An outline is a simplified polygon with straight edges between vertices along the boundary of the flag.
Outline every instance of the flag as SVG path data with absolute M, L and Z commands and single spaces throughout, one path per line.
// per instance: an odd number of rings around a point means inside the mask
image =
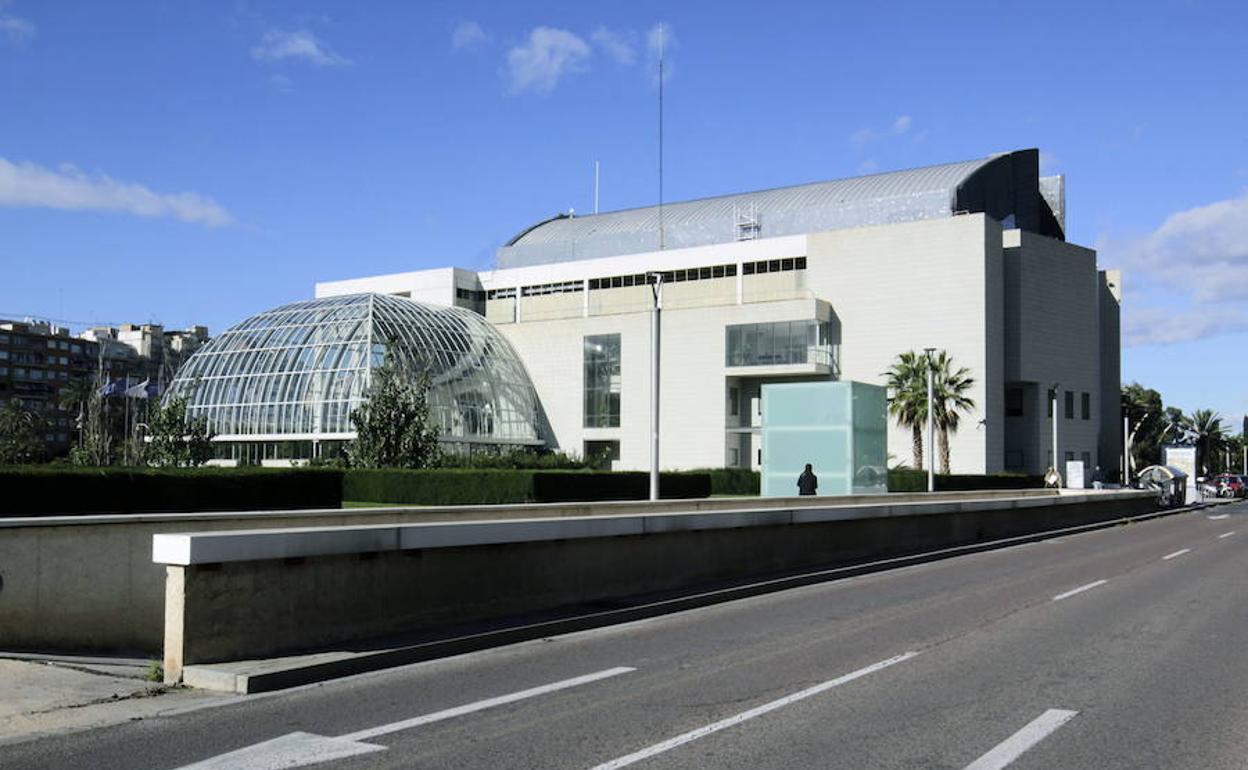
M 128 388 L 124 391 L 126 398 L 132 398 L 147 399 L 149 395 L 148 389 L 150 381 L 146 379 Z
M 107 397 L 120 394 L 125 391 L 125 384 L 123 380 L 112 380 L 106 384 L 98 391 L 100 396 Z

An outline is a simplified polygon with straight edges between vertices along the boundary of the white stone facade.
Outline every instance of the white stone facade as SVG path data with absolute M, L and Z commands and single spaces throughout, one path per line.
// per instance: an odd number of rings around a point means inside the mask
M 1118 404 L 1109 402 L 1118 387 L 1118 299 L 1117 276 L 1098 272 L 1095 252 L 1057 239 L 1003 226 L 983 213 L 481 272 L 441 269 L 317 284 L 317 297 L 371 291 L 476 308 L 501 330 L 525 362 L 550 424 L 556 448 L 579 455 L 589 442 L 619 441 L 618 469 L 649 468 L 651 290 L 638 278 L 649 271 L 699 271 L 697 279 L 665 284 L 661 350 L 661 466 L 667 469 L 757 465 L 758 442 L 751 433 L 753 398 L 760 383 L 837 377 L 879 384 L 898 353 L 931 347 L 945 350 L 976 379 L 970 395 L 977 406 L 950 441 L 953 473 L 1040 472 L 1050 463 L 1051 424 L 1045 399 L 1051 383 L 1058 383 L 1059 454 L 1101 465 L 1108 472 L 1118 467 L 1121 444 L 1117 437 Z M 815 363 L 727 366 L 725 354 L 727 326 L 777 321 L 824 322 L 831 333 L 832 359 Z M 619 427 L 585 427 L 584 337 L 605 334 L 620 335 Z M 893 425 L 889 437 L 890 464 L 911 462 L 911 433 Z M 749 264 L 775 262 L 777 270 L 752 273 Z M 1073 416 L 1065 416 L 1065 392 L 1072 393 Z

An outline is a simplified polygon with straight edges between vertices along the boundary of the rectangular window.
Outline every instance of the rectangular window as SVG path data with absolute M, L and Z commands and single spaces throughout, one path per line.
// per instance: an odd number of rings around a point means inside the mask
M 1091 469 L 1091 465 L 1090 452 L 1081 452 L 1081 458 L 1083 463 L 1085 467 L 1085 472 Z
M 728 389 L 728 414 L 731 416 L 739 416 L 739 389 L 734 387 Z
M 584 363 L 584 428 L 620 427 L 621 369 L 621 343 L 619 334 L 585 336 L 583 349 Z
M 1066 451 L 1065 454 L 1065 460 L 1069 462 L 1075 460 L 1075 453 L 1072 451 Z
M 595 440 L 593 441 L 585 441 L 583 447 L 584 459 L 591 462 L 593 467 L 604 470 L 610 470 L 614 462 L 618 462 L 620 458 L 620 442 L 616 440 Z
M 1013 388 L 1006 388 L 1005 395 L 1005 413 L 1007 417 L 1020 417 L 1024 416 L 1024 394 L 1022 388 Z
M 1083 420 L 1090 420 L 1091 414 L 1090 397 L 1090 393 L 1081 393 L 1081 416 Z
M 833 352 L 830 340 L 830 323 L 811 320 L 731 325 L 726 327 L 725 366 L 758 366 L 818 363 L 831 366 L 833 359 Z
M 1074 419 L 1074 392 L 1070 391 L 1065 391 L 1064 396 L 1064 411 L 1066 419 Z
M 1054 415 L 1054 402 L 1056 398 L 1056 390 L 1051 389 L 1047 392 L 1046 403 L 1046 407 L 1047 417 L 1052 418 Z

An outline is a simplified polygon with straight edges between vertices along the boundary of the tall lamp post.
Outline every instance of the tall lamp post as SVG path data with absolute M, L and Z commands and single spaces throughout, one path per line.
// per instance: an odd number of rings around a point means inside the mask
M 660 496 L 659 484 L 660 480 L 659 462 L 660 434 L 659 414 L 660 404 L 660 362 L 662 274 L 658 272 L 649 272 L 648 276 L 652 290 L 653 306 L 651 321 L 651 372 L 652 376 L 651 389 L 651 442 L 650 500 L 657 501 Z
M 926 427 L 928 451 L 928 469 L 927 488 L 928 492 L 935 492 L 934 472 L 935 464 L 934 427 L 933 401 L 934 397 L 934 372 L 932 356 L 936 348 L 924 348 L 927 379 L 926 422 Z
M 1052 418 L 1052 469 L 1060 474 L 1059 467 L 1058 442 L 1058 422 L 1059 418 L 1058 405 L 1058 395 L 1060 384 L 1059 382 L 1054 382 L 1051 387 L 1050 394 L 1050 398 Z

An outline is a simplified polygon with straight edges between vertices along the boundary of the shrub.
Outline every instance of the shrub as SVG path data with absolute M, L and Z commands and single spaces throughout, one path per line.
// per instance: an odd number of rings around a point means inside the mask
M 315 469 L 227 469 L 221 468 L 173 469 L 93 468 L 45 466 L 0 468 L 0 487 L 6 500 L 1 516 L 64 515 L 159 512 L 218 511 L 309 508 L 337 508 L 341 506 L 342 471 Z
M 343 477 L 343 496 L 345 500 L 384 503 L 434 505 L 520 503 L 532 500 L 532 471 L 500 469 L 426 469 L 412 470 L 390 469 L 349 469 Z
M 1038 488 L 1043 487 L 1043 477 L 1012 473 L 981 475 L 968 474 L 946 475 L 937 474 L 935 478 L 936 491 L 967 491 Z M 907 469 L 890 469 L 888 475 L 888 492 L 922 492 L 927 490 L 927 471 Z
M 701 469 L 693 472 L 708 474 L 710 478 L 711 494 L 716 495 L 751 496 L 760 494 L 760 473 L 746 468 L 727 468 L 718 468 Z
M 486 469 L 350 469 L 344 477 L 344 500 L 398 504 L 441 505 L 524 503 L 529 502 L 587 502 L 609 500 L 643 500 L 649 497 L 649 475 L 643 472 L 599 472 L 578 470 Z M 704 473 L 664 473 L 661 477 L 661 496 L 665 498 L 692 498 L 709 496 L 711 487 L 710 475 Z

